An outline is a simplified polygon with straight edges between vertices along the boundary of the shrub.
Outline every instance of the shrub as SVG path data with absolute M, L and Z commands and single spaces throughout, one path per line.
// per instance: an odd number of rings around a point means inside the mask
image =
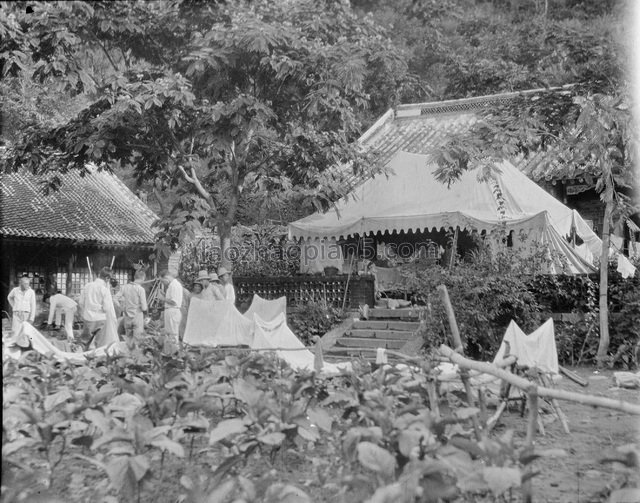
M 324 302 L 308 302 L 301 309 L 288 314 L 288 322 L 291 329 L 302 342 L 306 345 L 312 345 L 314 336 L 322 336 L 340 323 L 345 317 L 345 313 L 340 309 L 334 307 Z

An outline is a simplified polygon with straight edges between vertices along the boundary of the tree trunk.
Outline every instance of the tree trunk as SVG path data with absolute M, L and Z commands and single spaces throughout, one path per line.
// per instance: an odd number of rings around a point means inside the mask
M 608 262 L 610 242 L 610 224 L 613 207 L 613 202 L 607 201 L 605 208 L 605 213 L 603 222 L 602 241 L 602 248 L 600 260 L 599 310 L 600 322 L 600 335 L 598 349 L 596 358 L 598 367 L 605 367 L 610 341 L 609 335 L 608 310 Z
M 221 251 L 220 266 L 231 270 L 232 263 L 231 240 L 231 226 L 226 223 L 221 222 L 218 226 L 218 233 L 220 241 Z
M 233 252 L 231 249 L 231 231 L 236 217 L 239 201 L 239 191 L 237 185 L 237 167 L 234 172 L 232 188 L 229 195 L 229 203 L 225 216 L 219 220 L 218 229 L 221 247 L 221 266 L 226 268 L 232 270 Z

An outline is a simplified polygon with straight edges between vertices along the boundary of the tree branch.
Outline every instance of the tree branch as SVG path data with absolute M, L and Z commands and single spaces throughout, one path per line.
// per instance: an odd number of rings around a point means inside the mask
M 178 166 L 178 168 L 187 182 L 191 183 L 196 189 L 199 194 L 208 202 L 211 207 L 213 211 L 216 211 L 216 206 L 211 195 L 203 186 L 198 178 L 194 168 L 192 166 L 190 169 L 190 176 L 186 171 L 183 166 Z

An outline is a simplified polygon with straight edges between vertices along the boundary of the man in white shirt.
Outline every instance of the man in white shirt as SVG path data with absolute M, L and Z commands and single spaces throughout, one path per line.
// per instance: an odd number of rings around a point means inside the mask
M 144 316 L 148 309 L 146 293 L 142 285 L 146 277 L 144 270 L 137 270 L 134 276 L 134 281 L 128 283 L 121 288 L 120 292 L 120 296 L 122 300 L 125 333 L 128 339 L 130 345 L 134 343 L 135 339 L 141 336 L 144 332 Z
M 100 270 L 99 277 L 92 282 L 86 284 L 81 293 L 79 304 L 84 322 L 84 326 L 81 337 L 87 348 L 94 342 L 96 347 L 104 346 L 107 342 L 106 325 L 108 316 L 115 324 L 115 311 L 111 294 L 109 282 L 111 277 L 111 268 L 105 267 Z
M 231 276 L 231 272 L 224 267 L 220 267 L 218 270 L 218 276 L 222 282 L 222 286 L 225 298 L 235 304 L 236 299 L 235 290 L 232 283 Z
M 49 315 L 47 325 L 52 325 L 54 318 L 54 314 L 56 317 L 56 325 L 60 325 L 61 323 L 60 310 L 62 315 L 64 315 L 65 320 L 64 327 L 67 338 L 70 342 L 74 340 L 73 325 L 74 318 L 77 310 L 77 303 L 72 299 L 62 294 L 59 289 L 56 294 L 51 296 L 47 301 L 49 304 Z
M 183 301 L 183 287 L 170 271 L 163 271 L 160 275 L 161 281 L 166 288 L 164 303 L 164 328 L 166 333 L 177 343 L 179 342 L 179 332 L 182 315 L 181 309 Z
M 36 313 L 36 298 L 35 293 L 30 286 L 30 279 L 27 277 L 21 277 L 19 286 L 12 289 L 8 296 L 8 300 L 12 308 L 12 333 L 15 337 L 18 333 L 21 325 L 25 320 L 33 324 Z

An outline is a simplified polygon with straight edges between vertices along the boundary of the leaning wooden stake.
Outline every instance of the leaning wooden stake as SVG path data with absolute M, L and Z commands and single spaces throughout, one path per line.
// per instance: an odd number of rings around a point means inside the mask
M 595 407 L 602 407 L 620 411 L 636 415 L 640 415 L 640 405 L 627 402 L 620 400 L 590 395 L 551 388 L 542 387 L 538 386 L 537 391 L 538 397 L 549 398 L 553 398 L 578 403 Z M 439 349 L 440 354 L 448 358 L 451 362 L 456 364 L 462 368 L 476 370 L 482 373 L 493 375 L 521 389 L 526 390 L 530 389 L 531 381 L 513 374 L 501 369 L 490 363 L 480 362 L 468 359 L 452 350 L 451 348 L 445 345 L 441 345 Z
M 551 404 L 559 419 L 566 434 L 570 434 L 570 430 L 567 419 L 564 413 L 560 407 L 557 400 L 554 398 L 551 399 Z M 540 376 L 542 383 L 545 387 L 551 387 L 551 383 L 547 376 L 543 373 L 541 373 Z
M 536 430 L 538 423 L 538 387 L 531 383 L 527 392 L 529 411 L 526 438 L 526 447 L 533 452 Z M 526 481 L 522 485 L 523 499 L 525 503 L 531 503 L 533 500 L 532 477 L 528 477 Z M 528 466 L 527 471 L 532 470 Z
M 464 350 L 457 324 L 454 311 L 445 285 L 439 285 L 437 288 L 448 316 L 451 338 L 456 351 L 463 355 Z M 460 376 L 466 392 L 469 407 L 474 407 L 474 395 L 471 386 L 468 373 L 465 369 L 460 369 Z M 473 415 L 472 422 L 476 439 L 480 441 L 482 437 L 480 425 L 477 416 Z

